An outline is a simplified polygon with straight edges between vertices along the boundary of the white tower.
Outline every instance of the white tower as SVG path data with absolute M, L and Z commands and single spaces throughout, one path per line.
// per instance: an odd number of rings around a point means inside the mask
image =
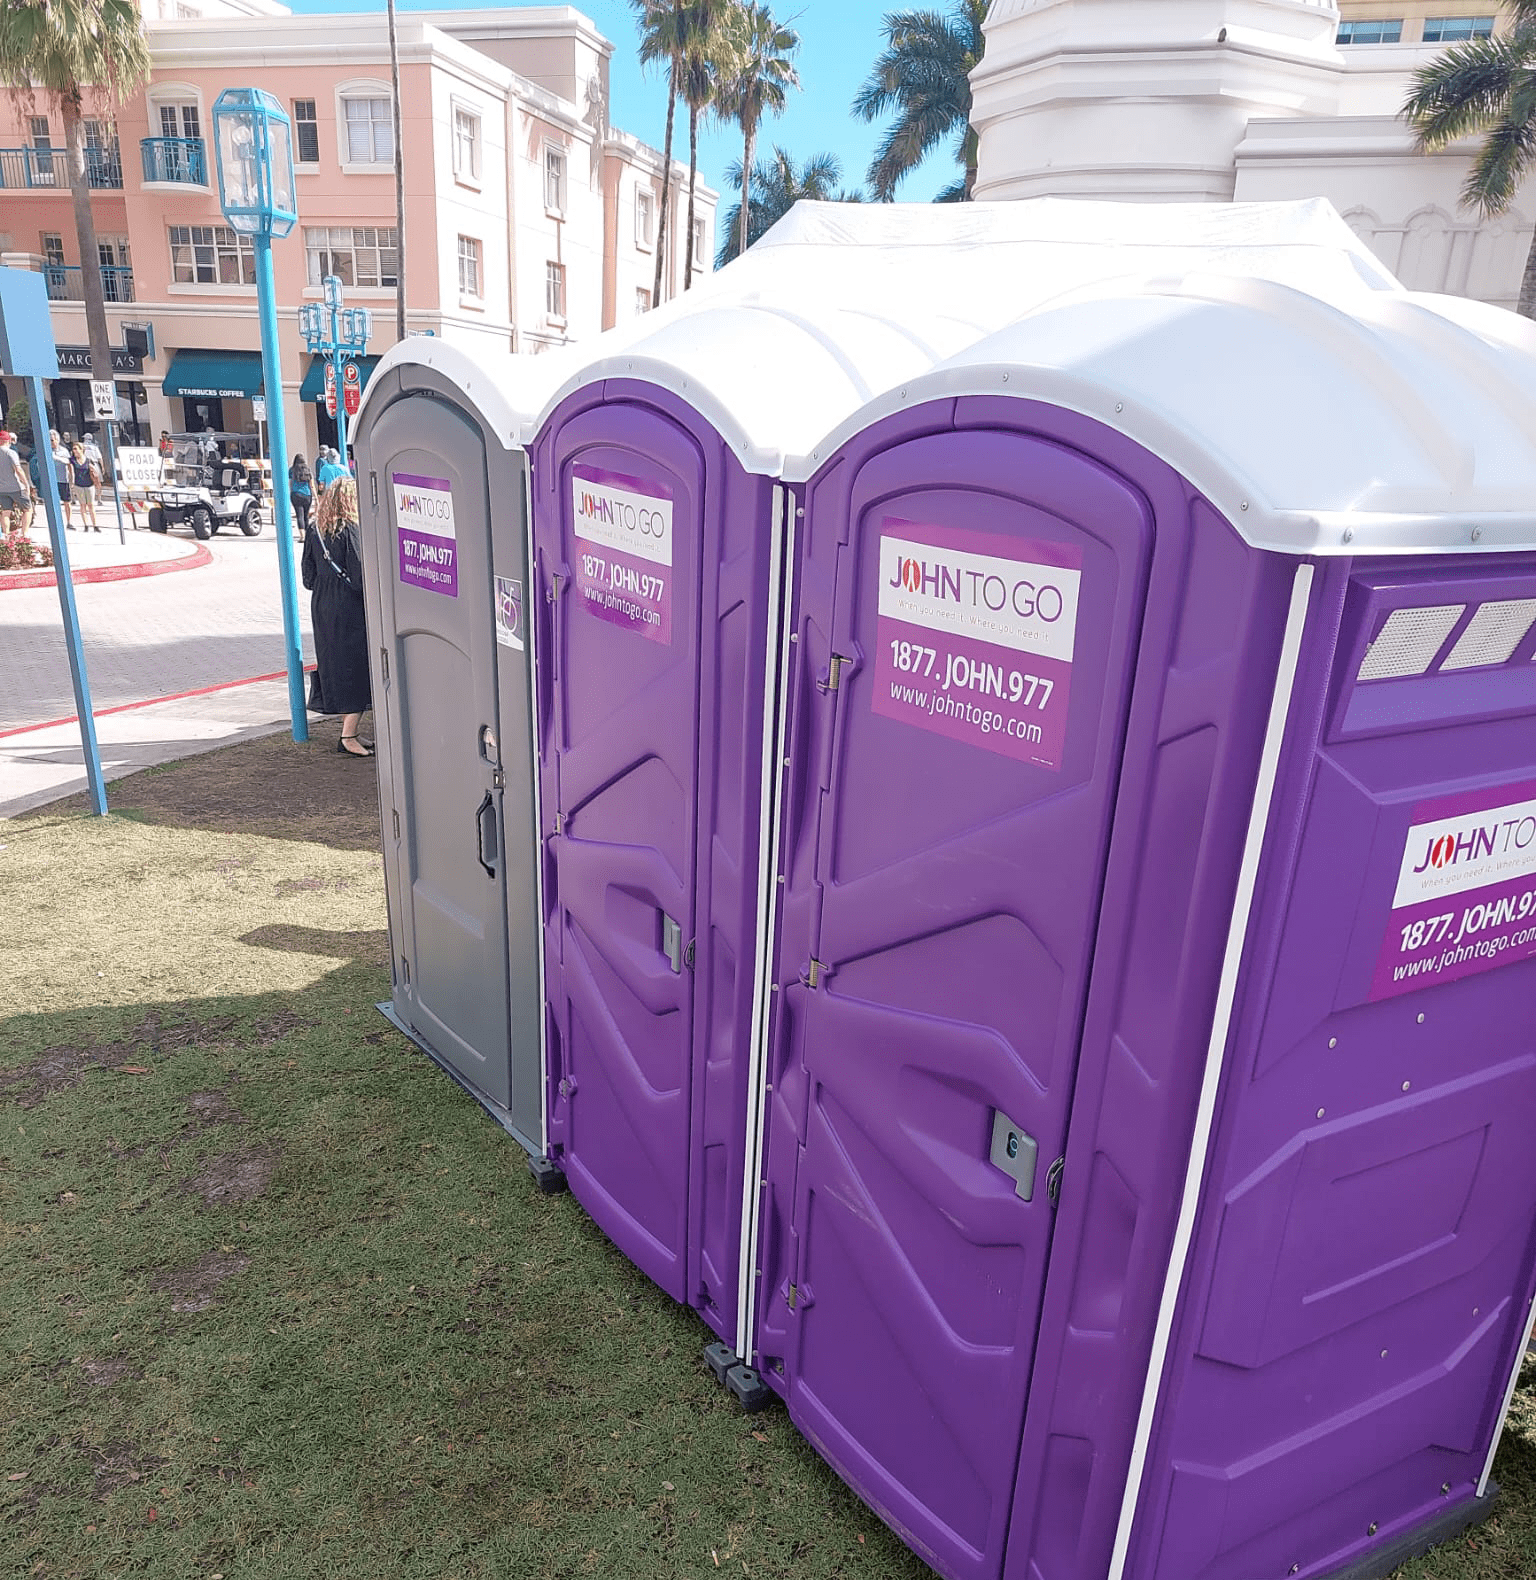
M 984 61 L 973 76 L 973 123 L 979 134 L 978 200 L 1052 195 L 1162 201 L 1228 201 L 1235 195 L 1234 153 L 1252 119 L 1337 115 L 1344 62 L 1334 43 L 1340 13 L 1334 0 L 994 0 L 987 25 Z

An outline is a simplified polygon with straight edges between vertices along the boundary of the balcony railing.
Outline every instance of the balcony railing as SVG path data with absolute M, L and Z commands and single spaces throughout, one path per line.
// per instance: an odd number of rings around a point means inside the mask
M 140 142 L 145 183 L 169 183 L 207 186 L 207 171 L 204 140 L 200 138 L 161 138 L 145 138 Z
M 43 268 L 48 299 L 54 301 L 84 301 L 82 271 L 80 267 L 48 263 Z M 104 300 L 109 303 L 130 303 L 134 301 L 133 274 L 131 267 L 102 265 L 100 269 Z
M 62 149 L 25 147 L 0 149 L 0 189 L 68 189 L 69 183 L 66 151 Z M 120 156 L 117 147 L 86 147 L 85 164 L 88 184 L 95 189 L 122 189 L 123 179 Z

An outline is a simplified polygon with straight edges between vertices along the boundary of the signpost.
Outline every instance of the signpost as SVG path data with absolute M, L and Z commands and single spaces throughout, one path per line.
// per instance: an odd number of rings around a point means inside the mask
M 47 446 L 47 424 L 43 380 L 58 378 L 59 368 L 52 334 L 45 278 L 41 273 L 0 267 L 0 370 L 26 381 L 34 438 L 41 434 L 38 471 L 54 558 L 55 578 L 61 609 L 90 797 L 97 816 L 107 813 L 105 789 L 82 645 L 55 466 Z
M 337 409 L 336 376 L 334 362 L 327 361 L 325 368 L 324 389 L 324 397 L 327 414 L 334 419 Z
M 349 361 L 344 365 L 343 378 L 343 398 L 345 414 L 349 417 L 356 416 L 360 408 L 361 391 L 359 369 L 355 362 Z
M 91 380 L 91 386 L 94 414 L 101 421 L 106 439 L 108 470 L 113 480 L 114 504 L 120 543 L 126 543 L 115 454 L 114 427 L 117 414 L 117 400 L 115 383 L 110 380 L 103 381 Z
M 351 359 L 363 353 L 372 330 L 369 310 L 342 307 L 342 283 L 336 276 L 326 276 L 323 280 L 324 303 L 306 303 L 299 311 L 300 327 L 310 353 L 325 356 L 325 401 L 327 413 L 337 421 L 337 450 L 343 468 L 348 468 L 346 416 L 360 410 L 361 374 Z M 343 392 L 339 403 L 337 397 L 337 364 L 342 365 Z

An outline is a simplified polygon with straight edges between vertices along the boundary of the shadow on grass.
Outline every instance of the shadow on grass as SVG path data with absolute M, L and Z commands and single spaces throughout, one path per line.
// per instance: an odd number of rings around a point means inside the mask
M 0 1355 L 0 1468 L 24 1479 L 0 1482 L 0 1571 L 46 1575 L 173 1577 L 235 1570 L 273 1580 L 326 1577 L 766 1576 L 914 1580 L 929 1573 L 853 1497 L 776 1412 L 743 1416 L 702 1366 L 703 1327 L 625 1262 L 569 1197 L 540 1197 L 515 1143 L 371 1007 L 389 991 L 384 972 L 354 956 L 376 936 L 265 928 L 264 944 L 347 961 L 303 991 L 18 1017 L 0 1024 L 2 1098 L 15 1106 L 0 1143 L 0 1195 L 13 1253 L 0 1260 L 0 1291 L 11 1341 Z
M 311 736 L 307 743 L 295 743 L 287 732 L 268 735 L 125 776 L 108 786 L 108 803 L 116 814 L 152 825 L 318 843 L 342 851 L 381 849 L 376 761 L 338 753 L 339 719 L 310 720 Z M 21 815 L 17 821 L 89 812 L 88 798 L 83 793 Z M 365 716 L 361 733 L 371 738 L 372 716 Z

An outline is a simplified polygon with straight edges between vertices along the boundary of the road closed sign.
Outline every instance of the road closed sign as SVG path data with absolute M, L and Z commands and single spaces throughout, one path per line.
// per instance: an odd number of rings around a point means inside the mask
M 118 449 L 116 457 L 118 478 L 121 485 L 128 488 L 146 488 L 159 486 L 161 479 L 161 457 L 158 451 L 151 447 L 123 447 Z

